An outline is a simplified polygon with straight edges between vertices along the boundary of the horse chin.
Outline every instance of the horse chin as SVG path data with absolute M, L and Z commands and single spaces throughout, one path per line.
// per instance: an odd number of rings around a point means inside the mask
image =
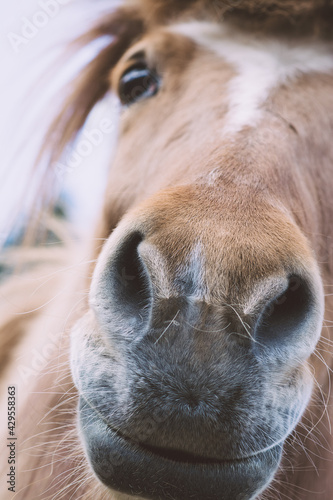
M 221 460 L 198 457 L 176 451 L 164 450 L 143 444 L 129 439 L 110 427 L 95 410 L 88 405 L 81 396 L 80 403 L 80 423 L 81 435 L 89 462 L 99 480 L 111 490 L 146 499 L 172 500 L 215 500 L 223 495 L 223 500 L 250 500 L 255 498 L 259 493 L 265 489 L 272 479 L 280 463 L 283 443 L 279 443 L 265 450 L 250 456 L 239 459 Z

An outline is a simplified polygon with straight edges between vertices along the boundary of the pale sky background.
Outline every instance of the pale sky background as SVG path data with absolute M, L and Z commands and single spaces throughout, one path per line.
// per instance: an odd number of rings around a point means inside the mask
M 25 213 L 35 195 L 34 188 L 34 178 L 29 174 L 48 124 L 59 108 L 65 85 L 78 70 L 96 53 L 97 47 L 93 46 L 83 51 L 67 63 L 56 64 L 56 60 L 66 49 L 66 43 L 88 28 L 106 10 L 111 10 L 119 4 L 119 0 L 16 0 L 6 1 L 2 0 L 0 28 L 0 53 L 2 72 L 0 80 L 0 122 L 1 152 L 0 175 L 0 247 L 5 240 L 17 217 L 21 199 L 26 207 L 20 208 L 20 213 Z M 73 167 L 63 175 L 60 166 L 58 179 L 61 187 L 70 201 L 70 215 L 79 233 L 91 230 L 100 207 L 107 169 L 110 163 L 116 134 L 102 132 L 97 140 L 100 145 L 83 144 L 79 142 L 72 158 Z M 118 123 L 113 98 L 108 98 L 95 108 L 86 126 L 87 132 L 100 128 L 101 120 L 106 117 L 113 124 Z

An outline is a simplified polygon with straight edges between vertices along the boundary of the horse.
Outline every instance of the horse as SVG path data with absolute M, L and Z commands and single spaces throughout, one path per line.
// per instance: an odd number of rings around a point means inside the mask
M 331 411 L 332 336 L 333 208 L 331 201 L 333 185 L 333 49 L 332 39 L 333 1 L 313 0 L 212 1 L 204 0 L 141 0 L 122 4 L 78 40 L 81 45 L 103 38 L 105 44 L 81 72 L 45 143 L 53 152 L 41 188 L 44 192 L 57 159 L 68 143 L 73 142 L 94 106 L 112 90 L 121 106 L 117 149 L 108 176 L 103 206 L 93 239 L 76 244 L 70 241 L 57 246 L 14 249 L 26 264 L 21 272 L 6 279 L 1 287 L 1 323 L 4 438 L 6 452 L 2 454 L 3 499 L 222 500 L 331 499 L 333 493 Z

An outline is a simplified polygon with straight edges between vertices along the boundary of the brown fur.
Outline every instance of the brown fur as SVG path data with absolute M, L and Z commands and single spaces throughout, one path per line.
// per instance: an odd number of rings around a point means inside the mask
M 216 21 L 228 20 L 241 25 L 243 29 L 265 30 L 271 32 L 275 30 L 291 30 L 295 33 L 297 31 L 322 31 L 328 35 L 332 33 L 331 26 L 333 15 L 333 4 L 331 0 L 186 0 L 182 1 L 172 0 L 145 0 L 137 2 L 133 2 L 144 6 L 144 17 L 154 23 L 163 23 L 181 17 L 195 16 L 200 19 L 206 18 Z
M 104 209 L 96 234 L 97 238 L 107 238 L 127 211 L 129 220 L 135 221 L 141 217 L 151 234 L 152 241 L 169 255 L 174 254 L 174 265 L 184 260 L 185 251 L 193 242 L 194 235 L 200 233 L 210 242 L 210 262 L 228 262 L 223 295 L 234 302 L 232 281 L 254 280 L 256 275 L 273 272 L 293 254 L 300 266 L 311 266 L 313 256 L 320 263 L 324 284 L 331 287 L 333 271 L 333 248 L 331 244 L 333 214 L 331 203 L 333 151 L 330 138 L 333 127 L 332 76 L 310 75 L 301 77 L 294 83 L 276 90 L 265 105 L 265 117 L 257 130 L 247 129 L 239 133 L 236 144 L 220 141 L 209 124 L 214 123 L 214 130 L 222 129 L 228 104 L 225 87 L 235 72 L 229 65 L 179 36 L 172 36 L 164 29 L 154 30 L 154 23 L 181 15 L 180 9 L 193 8 L 193 2 L 151 2 L 147 0 L 143 3 L 144 21 L 139 9 L 123 9 L 106 19 L 86 37 L 86 41 L 107 33 L 117 36 L 84 71 L 76 84 L 63 112 L 57 120 L 51 141 L 58 154 L 79 130 L 95 103 L 105 95 L 111 85 L 114 89 L 131 53 L 144 47 L 152 60 L 156 61 L 169 86 L 155 101 L 126 111 L 122 119 L 121 138 L 113 168 L 110 173 Z M 86 269 L 72 277 L 69 291 L 62 291 L 69 274 L 65 271 L 55 273 L 55 283 L 37 296 L 39 281 L 21 291 L 32 299 L 25 304 L 28 310 L 36 309 L 53 297 L 51 305 L 41 309 L 46 314 L 2 317 L 3 361 L 11 356 L 15 360 L 4 376 L 6 383 L 15 383 L 15 367 L 33 341 L 40 342 L 48 327 L 58 334 L 60 345 L 58 352 L 41 371 L 29 390 L 38 394 L 18 395 L 20 401 L 19 432 L 20 442 L 25 443 L 20 450 L 19 492 L 14 499 L 77 498 L 103 500 L 106 490 L 90 475 L 75 429 L 74 409 L 76 401 L 67 363 L 68 337 L 61 334 L 82 311 L 71 311 L 89 281 L 89 273 Z M 283 467 L 276 482 L 266 496 L 271 500 L 283 495 L 304 500 L 330 500 L 330 493 L 322 496 L 319 491 L 332 491 L 330 437 L 324 403 L 329 397 L 329 378 L 323 360 L 332 368 L 331 354 L 326 344 L 331 341 L 329 327 L 323 329 L 322 341 L 310 362 L 323 393 L 317 392 L 301 426 L 288 444 Z M 332 9 L 332 2 L 296 1 L 255 2 L 239 1 L 236 6 L 223 2 L 223 13 L 232 15 L 275 16 L 285 11 L 290 16 L 310 17 L 325 8 Z M 221 255 L 214 245 L 217 228 L 229 236 Z M 211 268 L 212 301 L 220 298 L 216 283 L 216 267 Z M 222 167 L 215 178 L 215 188 L 208 187 L 207 175 L 216 166 Z M 326 320 L 332 321 L 332 300 L 328 295 Z M 237 258 L 239 247 L 246 257 L 240 270 Z M 16 283 L 11 291 L 7 288 L 8 297 L 18 298 Z M 15 342 L 27 330 L 27 337 L 20 346 Z M 100 250 L 99 240 L 90 255 L 97 256 Z M 223 200 L 218 193 L 228 188 L 229 196 Z M 320 472 L 309 466 L 308 453 Z M 184 233 L 184 206 L 189 223 Z M 126 500 L 126 496 L 116 495 L 107 498 Z M 257 217 L 262 211 L 268 214 L 264 220 Z M 293 221 L 297 223 L 300 231 L 295 235 Z M 253 268 L 253 255 L 261 257 Z M 196 2 L 202 7 L 207 11 L 207 2 Z M 45 283 L 45 271 L 41 270 L 41 283 Z M 135 127 L 138 122 L 146 123 L 144 127 Z M 157 128 L 161 132 L 151 141 Z M 214 206 L 211 219 L 206 217 Z M 316 102 L 315 119 L 313 108 L 314 98 Z M 187 151 L 186 160 L 180 151 Z M 210 106 L 219 100 L 220 106 Z M 14 338 L 8 339 L 9 330 Z M 52 270 L 61 268 L 58 263 Z

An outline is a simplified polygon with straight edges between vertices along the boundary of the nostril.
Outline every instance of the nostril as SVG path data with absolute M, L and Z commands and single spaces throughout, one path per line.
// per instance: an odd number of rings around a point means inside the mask
M 256 323 L 254 335 L 256 340 L 261 343 L 266 344 L 280 343 L 286 338 L 290 339 L 294 335 L 309 327 L 312 323 L 315 304 L 314 296 L 310 286 L 305 279 L 295 275 L 289 277 L 287 286 L 285 290 L 266 304 Z
M 148 313 L 147 310 L 151 300 L 151 288 L 149 274 L 142 257 L 140 256 L 138 247 L 143 240 L 142 233 L 136 232 L 129 235 L 116 250 L 111 261 L 108 276 L 112 298 L 113 307 L 117 307 L 119 313 L 124 317 L 138 318 L 142 321 Z

